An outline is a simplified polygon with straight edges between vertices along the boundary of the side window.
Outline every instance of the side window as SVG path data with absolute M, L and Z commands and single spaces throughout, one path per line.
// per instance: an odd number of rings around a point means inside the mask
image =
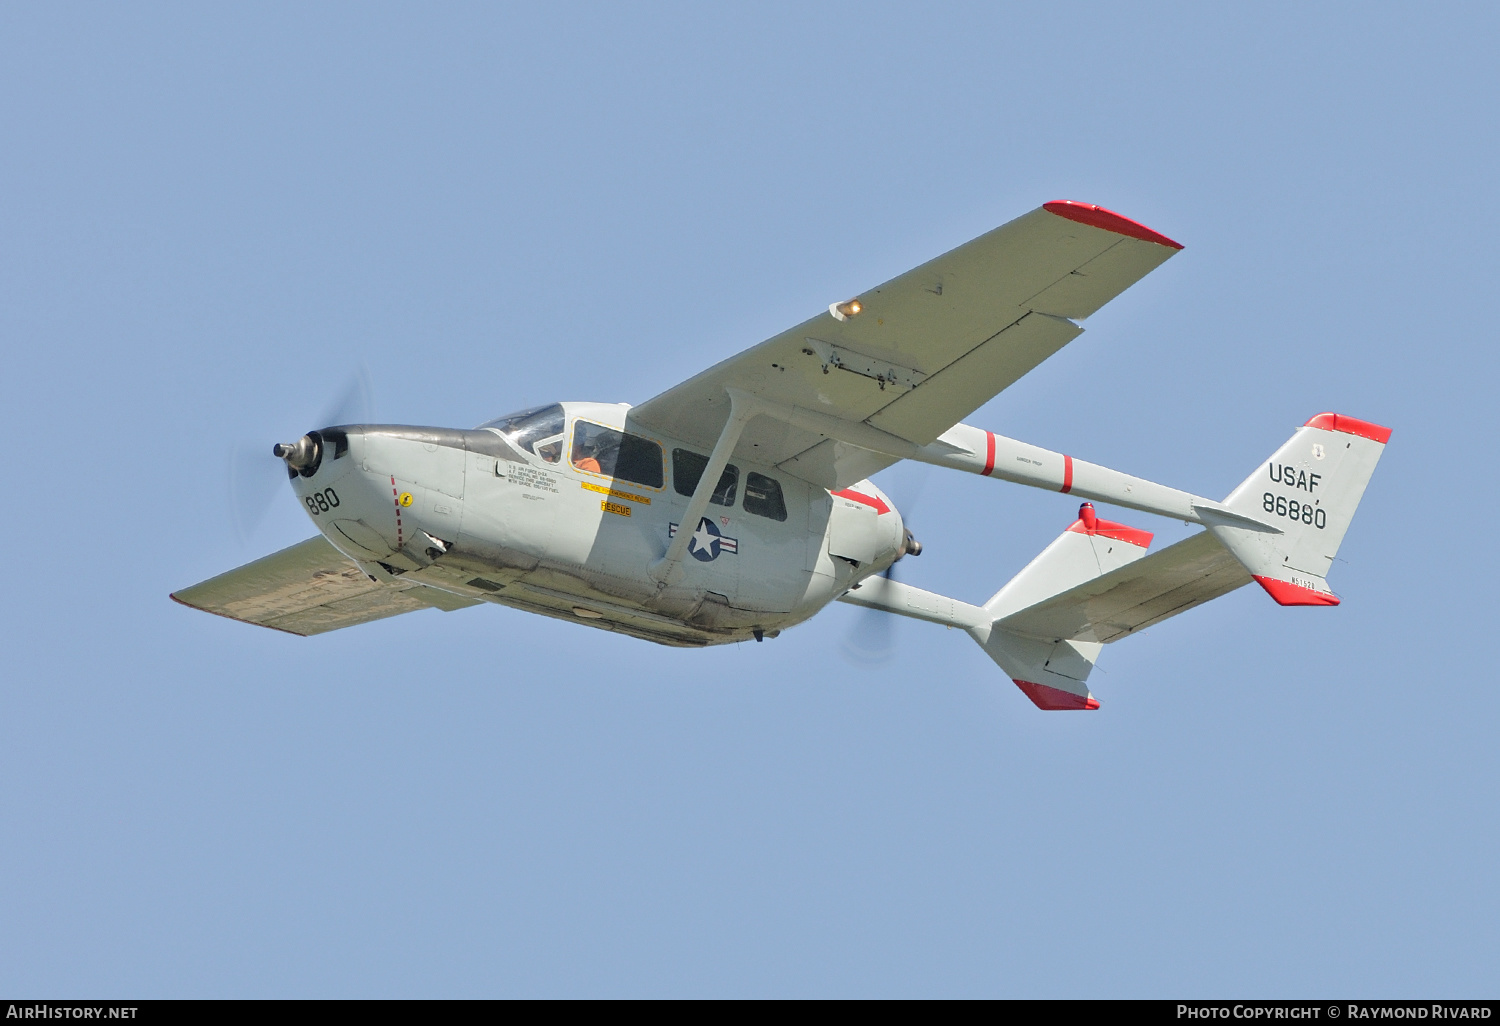
M 642 437 L 623 433 L 615 473 L 615 477 L 656 488 L 664 487 L 664 455 L 660 445 Z
M 614 429 L 580 420 L 575 423 L 571 457 L 574 467 L 580 470 L 657 488 L 663 487 L 663 453 L 658 444 L 642 437 L 626 434 Z
M 743 508 L 748 512 L 778 521 L 785 521 L 788 515 L 779 481 L 750 471 L 747 478 L 743 504 Z
M 688 450 L 673 449 L 673 469 L 674 487 L 678 494 L 689 496 L 693 494 L 708 464 L 708 458 Z M 710 501 L 716 505 L 730 506 L 734 504 L 737 489 L 739 470 L 735 465 L 729 464 L 725 468 Z

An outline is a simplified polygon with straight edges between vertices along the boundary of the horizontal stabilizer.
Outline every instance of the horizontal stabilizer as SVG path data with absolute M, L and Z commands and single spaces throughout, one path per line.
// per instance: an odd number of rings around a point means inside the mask
M 1250 583 L 1251 576 L 1211 533 L 1203 532 L 998 620 L 995 627 L 1027 637 L 1110 643 Z

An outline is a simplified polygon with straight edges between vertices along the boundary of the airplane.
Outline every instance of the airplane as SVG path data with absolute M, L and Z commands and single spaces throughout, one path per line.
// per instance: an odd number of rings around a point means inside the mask
M 1284 606 L 1337 606 L 1326 576 L 1391 431 L 1377 424 L 1328 412 L 1312 417 L 1223 501 L 1218 502 L 960 422 L 1080 334 L 1080 322 L 1183 248 L 1150 228 L 1097 205 L 1053 201 L 712 367 L 644 403 L 555 402 L 519 411 L 468 429 L 376 424 L 328 425 L 274 449 L 317 536 L 171 595 L 179 604 L 305 637 L 425 608 L 449 611 L 489 602 L 671 646 L 698 647 L 775 637 L 837 601 L 964 630 L 1036 706 L 1047 711 L 1098 709 L 1086 682 L 1103 646 L 1253 582 Z M 904 459 L 1088 499 L 1059 536 L 982 606 L 926 591 L 887 577 L 894 562 L 922 551 L 894 503 L 869 477 Z M 1149 555 L 1152 533 L 1099 517 L 1093 500 L 1188 522 L 1205 530 Z

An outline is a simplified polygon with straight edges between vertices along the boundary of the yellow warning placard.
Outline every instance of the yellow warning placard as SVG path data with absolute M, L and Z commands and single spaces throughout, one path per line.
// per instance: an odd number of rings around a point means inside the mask
M 581 482 L 581 488 L 601 494 L 613 496 L 648 505 L 651 504 L 651 498 L 627 492 L 610 487 L 601 486 L 588 482 Z
M 632 515 L 632 509 L 628 506 L 605 500 L 601 502 L 601 509 L 606 512 L 628 517 Z

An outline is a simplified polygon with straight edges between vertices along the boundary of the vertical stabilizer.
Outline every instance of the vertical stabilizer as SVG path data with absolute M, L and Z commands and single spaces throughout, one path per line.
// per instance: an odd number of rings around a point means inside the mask
M 1276 528 L 1275 532 L 1227 518 L 1214 524 L 1212 511 L 1199 510 L 1209 529 L 1273 598 L 1282 605 L 1337 605 L 1340 601 L 1326 582 L 1328 571 L 1392 431 L 1388 428 L 1341 415 L 1322 413 L 1312 418 L 1223 502 L 1225 509 Z
M 969 629 L 970 634 L 1034 704 L 1045 710 L 1096 709 L 1100 706 L 1085 683 L 1103 645 L 1097 642 L 1032 635 L 1002 628 L 995 622 L 1044 602 L 1143 557 L 1152 539 L 1151 533 L 1097 518 L 1092 504 L 1084 503 L 1076 521 L 983 606 L 990 624 Z

